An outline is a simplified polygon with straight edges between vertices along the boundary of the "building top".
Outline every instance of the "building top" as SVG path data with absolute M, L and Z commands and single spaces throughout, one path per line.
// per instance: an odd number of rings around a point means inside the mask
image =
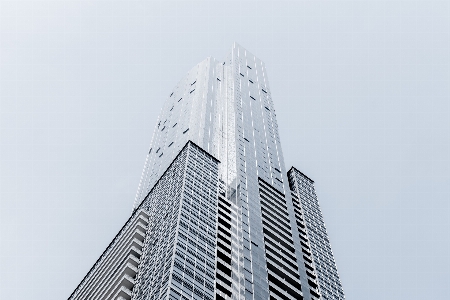
M 289 171 L 290 173 L 293 169 L 294 170 L 299 173 L 306 178 L 312 182 L 310 183 L 314 183 L 314 180 L 313 180 L 302 172 L 300 171 L 296 168 L 292 166 L 290 170 Z

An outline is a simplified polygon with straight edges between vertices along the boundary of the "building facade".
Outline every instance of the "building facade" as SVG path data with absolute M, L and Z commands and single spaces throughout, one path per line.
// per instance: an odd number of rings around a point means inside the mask
M 297 224 L 300 234 L 302 249 L 304 253 L 305 259 L 310 265 L 314 264 L 314 269 L 317 276 L 323 299 L 344 299 L 344 295 L 330 243 L 318 201 L 314 186 L 314 181 L 292 166 L 288 173 L 288 176 L 291 193 L 292 202 L 296 208 L 295 213 Z
M 131 243 L 135 237 L 133 229 L 120 233 L 83 281 L 69 299 L 169 299 L 345 299 L 312 183 L 306 181 L 295 168 L 287 172 L 281 147 L 276 117 L 264 63 L 239 45 L 235 43 L 224 61 L 208 58 L 193 68 L 168 95 L 156 125 L 135 200 L 132 218 L 138 214 L 144 215 L 148 227 L 137 235 L 141 254 L 133 260 L 135 269 L 125 277 L 118 273 L 112 274 L 108 282 L 96 275 L 112 261 L 120 261 L 123 270 Z M 96 297 L 80 298 L 76 295 L 88 295 L 93 286 L 105 293 L 96 292 Z M 123 249 L 116 245 L 128 244 Z M 113 250 L 116 246 L 124 251 Z
M 108 247 L 69 298 L 70 300 L 101 299 L 166 299 L 183 296 L 189 299 L 215 299 L 214 291 L 216 256 L 216 233 L 218 186 L 218 161 L 195 144 L 188 141 L 140 204 L 133 211 L 132 215 Z

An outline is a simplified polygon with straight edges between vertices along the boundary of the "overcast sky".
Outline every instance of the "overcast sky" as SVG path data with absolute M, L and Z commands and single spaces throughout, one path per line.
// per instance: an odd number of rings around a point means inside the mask
M 68 297 L 130 215 L 151 135 L 164 100 L 178 81 L 196 64 L 208 56 L 223 59 L 235 40 L 265 62 L 278 119 L 281 140 L 287 167 L 293 165 L 314 180 L 343 286 L 347 299 L 447 299 L 450 290 L 450 1 L 236 1 L 120 1 L 42 1 L 38 2 L 0 1 L 0 298 L 5 299 L 61 300 Z

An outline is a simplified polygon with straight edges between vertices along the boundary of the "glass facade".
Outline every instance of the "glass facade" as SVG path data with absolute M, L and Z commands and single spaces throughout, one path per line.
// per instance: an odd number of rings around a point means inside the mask
M 216 226 L 218 182 L 218 161 L 193 143 L 189 141 L 164 174 L 167 179 L 162 182 L 159 181 L 140 205 L 148 206 L 150 213 L 150 222 L 147 236 L 144 244 L 143 257 L 136 280 L 137 284 L 133 291 L 134 299 L 167 299 L 170 294 L 170 299 L 214 299 L 214 290 L 216 251 Z
M 296 204 L 292 199 L 281 147 L 276 116 L 264 63 L 241 46 L 235 43 L 223 62 L 210 57 L 193 68 L 168 95 L 155 128 L 135 202 L 136 207 L 186 141 L 191 140 L 220 161 L 218 168 L 219 186 L 218 211 L 217 268 L 216 289 L 219 297 L 237 299 L 266 299 L 270 298 L 289 299 L 317 299 L 322 296 L 314 261 L 306 254 L 296 212 Z M 273 273 L 277 268 L 285 271 Z
M 323 299 L 327 299 L 340 300 L 345 299 L 330 243 L 314 187 L 314 181 L 309 178 L 301 172 L 294 168 L 291 168 L 288 174 L 292 196 L 292 200 L 297 209 L 297 222 L 303 238 L 302 244 L 310 264 L 314 266 Z
M 134 203 L 133 214 L 145 210 L 148 221 L 144 236 L 140 241 L 140 252 L 132 285 L 126 286 L 128 293 L 112 299 L 302 299 L 345 299 L 343 294 L 327 237 L 323 238 L 324 227 L 315 193 L 292 168 L 288 174 L 285 167 L 275 112 L 264 63 L 235 42 L 224 62 L 209 57 L 192 69 L 168 95 L 157 121 Z M 304 197 L 303 190 L 308 191 L 309 195 Z M 332 260 L 334 268 L 328 267 Z M 83 285 L 90 280 L 85 278 Z
M 289 190 L 286 179 L 286 171 L 277 126 L 276 117 L 264 63 L 239 45 L 235 43 L 223 63 L 213 58 L 208 58 L 193 68 L 168 95 L 156 125 L 134 204 L 136 208 L 185 143 L 190 140 L 219 160 L 219 180 L 222 187 L 222 199 L 229 204 L 228 225 L 230 248 L 224 251 L 231 259 L 229 276 L 224 281 L 218 280 L 222 290 L 230 289 L 234 299 L 240 297 L 264 299 L 269 297 L 268 276 L 264 248 L 253 245 L 263 245 L 261 211 L 258 182 L 260 178 L 284 194 Z M 298 238 L 294 237 L 295 242 L 299 245 Z M 296 246 L 298 256 L 300 248 Z M 223 282 L 232 282 L 223 286 Z M 248 242 L 250 247 L 243 247 Z

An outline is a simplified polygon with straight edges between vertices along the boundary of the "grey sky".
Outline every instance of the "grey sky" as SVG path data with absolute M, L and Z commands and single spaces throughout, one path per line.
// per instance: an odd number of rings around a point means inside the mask
M 223 59 L 235 40 L 265 62 L 277 115 L 286 167 L 295 166 L 314 180 L 343 286 L 347 299 L 446 299 L 450 291 L 450 1 L 240 1 L 236 2 L 214 1 L 124 1 L 120 2 L 68 1 L 42 2 L 0 1 L 0 294 L 2 299 L 66 299 L 102 252 L 129 216 L 156 119 L 165 97 L 190 68 L 208 56 Z

